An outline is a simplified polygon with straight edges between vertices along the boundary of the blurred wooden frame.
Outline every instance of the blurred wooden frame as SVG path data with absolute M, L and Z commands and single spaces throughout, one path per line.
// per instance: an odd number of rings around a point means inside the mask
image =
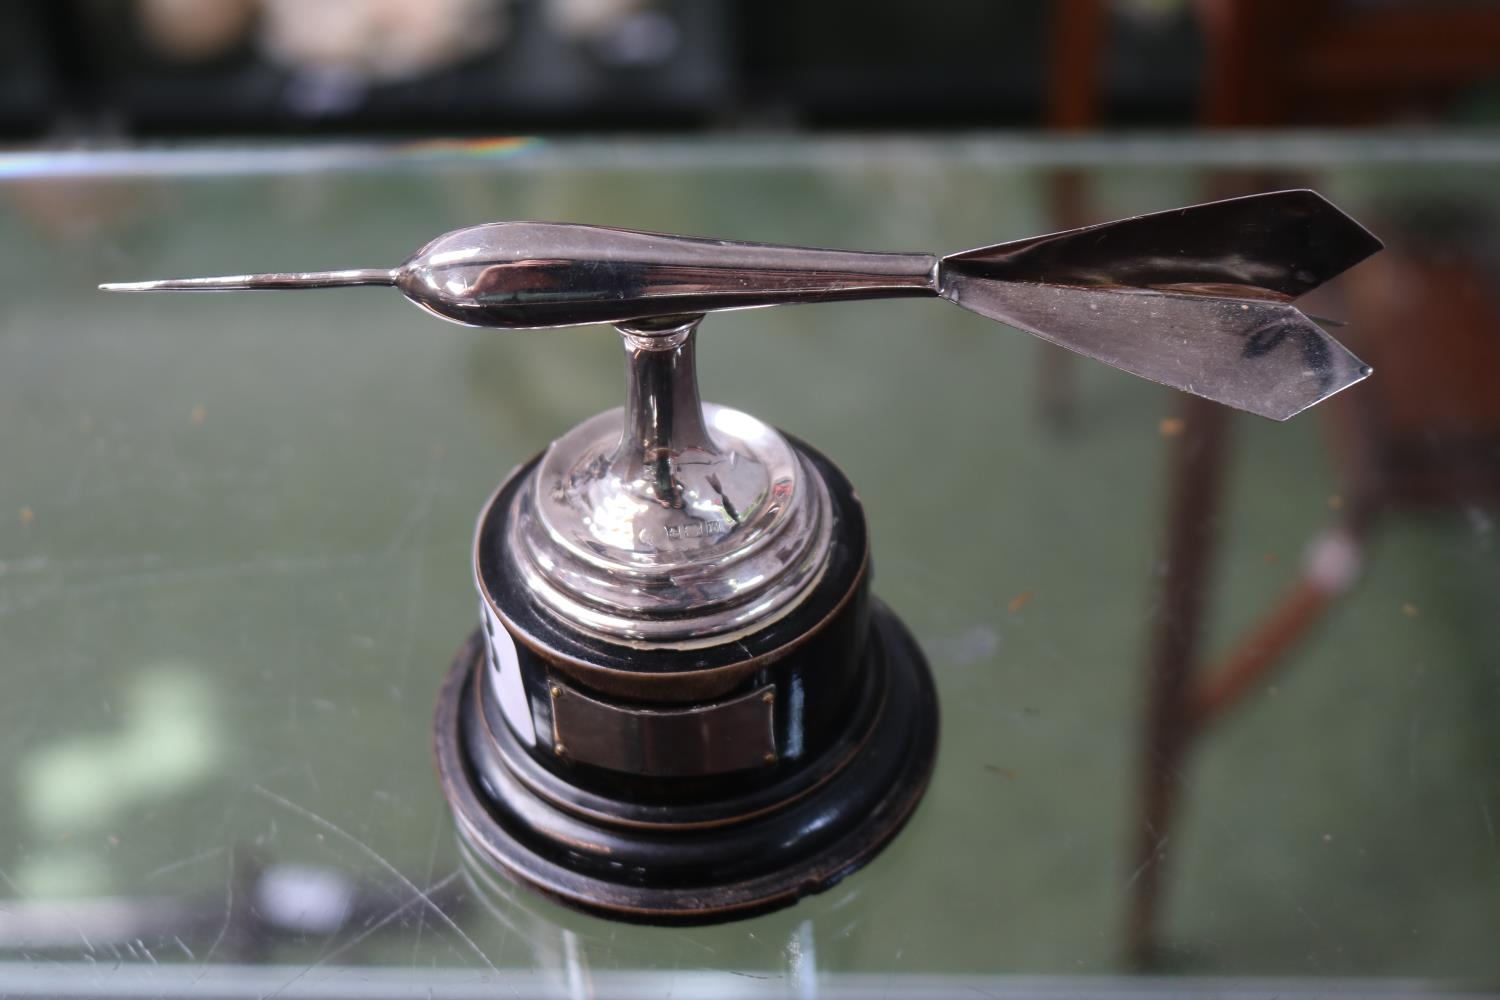
M 1204 34 L 1206 57 L 1199 117 L 1209 127 L 1274 127 L 1295 123 L 1368 124 L 1415 112 L 1431 113 L 1444 107 L 1463 89 L 1500 76 L 1500 11 L 1492 5 L 1446 2 L 1358 5 L 1332 0 L 1196 0 L 1195 5 Z
M 1356 579 L 1365 541 L 1381 513 L 1416 506 L 1447 506 L 1500 497 L 1500 469 L 1486 457 L 1500 449 L 1500 394 L 1493 389 L 1493 373 L 1500 370 L 1500 295 L 1480 258 L 1457 247 L 1438 253 L 1404 251 L 1397 235 L 1391 248 L 1341 280 L 1343 310 L 1350 318 L 1349 346 L 1375 367 L 1377 377 L 1321 408 L 1342 487 L 1339 508 L 1283 597 L 1216 662 L 1206 663 L 1200 644 L 1210 596 L 1232 429 L 1229 412 L 1195 397 L 1183 397 L 1168 449 L 1166 566 L 1151 633 L 1140 795 L 1125 933 L 1125 956 L 1140 966 L 1160 957 L 1157 939 L 1165 855 L 1180 778 L 1193 744 L 1210 724 L 1263 684 Z M 1206 54 L 1198 120 L 1207 129 L 1265 128 L 1317 122 L 1354 125 L 1434 113 L 1473 85 L 1500 79 L 1500 7 L 1438 2 L 1375 6 L 1320 0 L 1196 0 Z M 1056 132 L 1098 126 L 1107 7 L 1101 0 L 1063 0 L 1055 5 L 1046 125 Z M 1048 347 L 1038 363 L 1039 405 L 1048 422 L 1064 424 L 1073 416 L 1072 358 Z M 1058 229 L 1095 223 L 1082 173 L 1060 169 L 1049 180 L 1048 199 Z M 1214 196 L 1245 192 L 1255 181 L 1222 177 L 1213 179 Z

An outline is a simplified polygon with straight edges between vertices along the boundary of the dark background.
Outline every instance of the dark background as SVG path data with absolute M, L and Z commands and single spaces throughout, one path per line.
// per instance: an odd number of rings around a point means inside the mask
M 455 0 L 451 2 L 215 0 L 20 0 L 0 6 L 0 135 L 13 142 L 278 134 L 360 135 L 489 134 L 529 131 L 1032 128 L 1484 124 L 1500 121 L 1500 3 L 1389 0 L 1056 0 L 817 0 Z M 414 59 L 392 58 L 389 48 L 430 35 L 435 40 Z

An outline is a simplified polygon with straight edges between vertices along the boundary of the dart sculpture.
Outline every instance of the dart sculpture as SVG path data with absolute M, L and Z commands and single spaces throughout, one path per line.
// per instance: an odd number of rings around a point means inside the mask
M 1291 303 L 1380 248 L 1373 236 L 1312 191 L 1289 191 L 1224 201 L 949 255 L 855 252 L 721 241 L 568 224 L 494 223 L 444 234 L 395 269 L 264 274 L 103 285 L 117 291 L 273 289 L 390 285 L 442 319 L 507 330 L 613 323 L 624 342 L 628 374 L 627 404 L 587 420 L 507 476 L 479 517 L 473 557 L 482 625 L 460 650 L 440 694 L 434 740 L 439 776 L 476 872 L 494 872 L 591 912 L 653 923 L 717 921 L 790 903 L 847 875 L 888 843 L 918 803 L 935 758 L 938 707 L 924 656 L 894 614 L 869 594 L 869 548 L 859 500 L 839 470 L 816 450 L 745 413 L 699 401 L 694 359 L 695 333 L 705 313 L 750 307 L 892 297 L 937 297 L 1124 370 L 1259 415 L 1283 420 L 1368 376 L 1370 370 Z

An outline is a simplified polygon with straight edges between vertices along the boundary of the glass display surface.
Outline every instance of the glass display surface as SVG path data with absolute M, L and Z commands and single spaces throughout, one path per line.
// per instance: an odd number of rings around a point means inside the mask
M 529 141 L 462 148 L 226 148 L 0 157 L 0 932 L 0 996 L 1116 996 L 1168 990 L 1248 996 L 1491 990 L 1500 980 L 1500 504 L 1499 143 L 1453 137 L 1402 141 L 1304 136 L 1216 142 L 1141 139 L 1050 143 L 1003 137 L 897 140 Z M 492 219 L 571 221 L 741 240 L 941 253 L 1260 189 L 1313 186 L 1387 241 L 1387 251 L 1338 280 L 1306 311 L 1350 323 L 1333 333 L 1376 369 L 1371 379 L 1285 424 L 1212 409 L 935 300 L 808 305 L 710 316 L 698 339 L 702 394 L 806 439 L 845 470 L 868 513 L 877 592 L 910 626 L 930 658 L 942 708 L 941 744 L 932 784 L 909 825 L 869 866 L 792 908 L 722 926 L 657 928 L 587 917 L 467 868 L 431 763 L 432 706 L 451 658 L 478 621 L 470 558 L 476 513 L 509 469 L 624 395 L 619 340 L 607 327 L 509 333 L 449 326 L 378 287 L 280 295 L 105 296 L 97 283 L 165 276 L 392 266 L 439 232 Z M 1203 685 L 1195 724 L 1159 696 L 1171 649 L 1228 686 Z M 1147 834 L 1151 787 L 1168 789 L 1170 832 Z

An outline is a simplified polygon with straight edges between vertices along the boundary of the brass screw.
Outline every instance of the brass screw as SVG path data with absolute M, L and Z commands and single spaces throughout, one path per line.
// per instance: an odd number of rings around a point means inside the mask
M 778 759 L 776 752 L 767 752 L 764 756 L 764 760 L 766 764 L 776 763 Z
M 555 699 L 562 696 L 562 691 L 560 687 L 556 685 L 552 685 L 549 689 L 550 696 Z
M 765 692 L 762 697 L 762 701 L 767 704 L 772 704 L 775 700 L 775 691 L 773 689 Z
M 560 742 L 554 743 L 554 751 L 557 756 L 566 756 L 566 747 Z

